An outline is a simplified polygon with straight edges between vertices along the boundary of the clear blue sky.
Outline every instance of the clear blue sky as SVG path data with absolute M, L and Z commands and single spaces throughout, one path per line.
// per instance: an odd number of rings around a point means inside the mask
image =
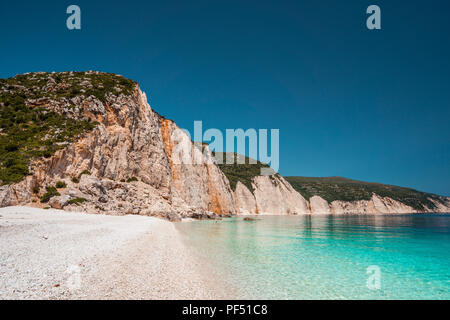
M 95 70 L 118 73 L 137 81 L 150 97 L 152 107 L 185 128 L 191 129 L 194 120 L 203 120 L 204 127 L 225 128 L 280 128 L 280 173 L 284 175 L 325 176 L 339 176 L 411 187 L 421 190 L 450 196 L 450 1 L 359 0 L 283 1 L 213 1 L 73 1 L 2 1 L 0 5 L 1 48 L 0 74 L 2 78 L 33 71 Z M 370 31 L 365 28 L 366 8 L 371 4 L 380 5 L 382 12 L 382 31 Z M 82 31 L 69 31 L 66 27 L 66 8 L 71 4 L 80 5 L 82 12 Z

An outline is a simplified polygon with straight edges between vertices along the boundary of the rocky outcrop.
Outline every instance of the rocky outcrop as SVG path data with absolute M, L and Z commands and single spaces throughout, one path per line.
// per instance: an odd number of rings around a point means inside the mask
M 217 166 L 215 160 L 207 146 L 197 146 L 193 143 L 188 135 L 176 125 L 173 121 L 161 118 L 161 128 L 162 138 L 169 161 L 171 171 L 172 189 L 173 193 L 187 203 L 197 208 L 219 214 L 231 214 L 235 213 L 235 208 L 233 196 L 228 180 L 222 172 Z
M 251 191 L 242 183 L 238 180 L 236 187 L 234 195 L 235 195 L 236 207 L 239 214 L 248 215 L 255 214 L 259 214 L 258 208 L 255 197 Z
M 313 214 L 330 214 L 331 212 L 330 206 L 329 206 L 328 202 L 319 196 L 314 196 L 309 199 L 310 206 L 310 212 Z
M 294 190 L 290 184 L 282 177 L 278 175 L 273 175 L 269 176 L 258 176 L 254 178 L 252 183 L 253 189 L 253 194 L 242 184 L 238 182 L 235 193 L 237 209 L 240 214 L 263 214 L 286 215 L 292 215 L 309 213 L 308 204 L 301 194 Z
M 164 119 L 151 109 L 144 94 L 136 87 L 133 95 L 129 96 L 121 95 L 104 103 L 92 97 L 84 99 L 75 98 L 76 107 L 85 110 L 85 117 L 98 122 L 97 127 L 77 141 L 56 152 L 51 158 L 35 161 L 30 166 L 31 175 L 27 177 L 21 182 L 0 188 L 0 206 L 24 204 L 39 205 L 39 199 L 46 191 L 46 186 L 55 186 L 57 181 L 64 181 L 67 187 L 58 189 L 60 196 L 52 197 L 48 203 L 52 207 L 70 210 L 84 210 L 88 212 L 115 214 L 138 214 L 160 216 L 174 221 L 183 216 L 211 217 L 215 214 L 235 214 L 234 200 L 228 181 L 216 165 L 209 151 L 203 153 L 195 147 L 187 135 L 172 122 Z M 186 157 L 199 158 L 195 162 L 184 161 Z
M 53 197 L 49 200 L 49 205 L 53 208 L 58 209 L 62 209 L 69 204 L 70 199 L 71 201 L 71 196 L 66 194 L 66 195 L 61 196 L 57 196 Z
M 375 194 L 374 193 L 370 200 L 363 200 L 351 202 L 337 201 L 333 201 L 330 205 L 330 212 L 335 214 L 352 213 L 378 214 L 376 213 L 385 214 L 417 213 L 417 210 L 400 202 L 387 197 L 381 197 Z
M 311 214 L 315 215 L 326 214 L 398 214 L 419 213 L 419 211 L 409 206 L 388 197 L 381 197 L 373 193 L 371 200 L 347 201 L 336 200 L 329 203 L 324 199 L 319 196 L 313 196 L 307 201 L 298 193 L 290 187 L 286 185 L 287 182 L 282 178 L 278 176 L 273 176 L 265 177 L 261 176 L 255 178 L 252 185 L 254 189 L 252 193 L 243 183 L 238 182 L 234 193 L 236 203 L 237 213 L 243 215 L 251 215 L 263 213 L 282 215 L 295 214 Z M 441 200 L 449 205 L 447 205 L 430 198 L 429 200 L 436 204 L 434 208 L 426 208 L 420 213 L 433 212 L 450 212 L 450 201 Z
M 6 185 L 0 187 L 0 207 L 16 205 L 28 203 L 32 201 L 33 189 L 36 184 L 36 178 L 28 176 L 20 182 L 12 185 Z
M 434 199 L 430 198 L 427 199 L 433 203 L 435 207 L 433 209 L 427 208 L 427 210 L 431 212 L 444 213 L 449 213 L 450 211 L 450 198 L 448 197 L 440 200 L 442 200 L 442 202 L 440 202 Z

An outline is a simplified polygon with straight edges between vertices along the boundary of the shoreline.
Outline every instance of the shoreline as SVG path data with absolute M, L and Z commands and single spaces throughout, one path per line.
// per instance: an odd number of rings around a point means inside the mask
M 46 210 L 28 207 L 0 207 L 0 299 L 220 299 L 231 298 L 232 293 L 216 278 L 206 264 L 199 260 L 187 249 L 173 223 L 153 217 L 131 215 L 119 216 L 92 214 L 51 209 Z

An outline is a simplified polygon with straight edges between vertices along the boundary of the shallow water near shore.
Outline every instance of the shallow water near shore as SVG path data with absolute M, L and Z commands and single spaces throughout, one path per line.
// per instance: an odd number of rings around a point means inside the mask
M 436 214 L 421 215 L 392 215 L 266 216 L 256 217 L 257 221 L 243 221 L 243 217 L 225 219 L 221 221 L 198 221 L 175 224 L 187 246 L 201 259 L 217 270 L 217 274 L 232 286 L 241 287 L 242 298 L 257 299 L 450 299 L 450 215 Z M 373 272 L 366 273 L 369 266 L 378 266 L 380 273 L 379 290 Z M 367 286 L 368 278 L 371 289 Z

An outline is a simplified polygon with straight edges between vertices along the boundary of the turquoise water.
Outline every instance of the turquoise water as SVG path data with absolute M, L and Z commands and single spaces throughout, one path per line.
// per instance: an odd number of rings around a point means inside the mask
M 218 276 L 231 286 L 241 288 L 244 298 L 255 299 L 450 299 L 450 215 L 382 215 L 308 216 L 271 216 L 257 217 L 257 221 L 245 221 L 241 218 L 233 218 L 220 221 L 203 221 L 180 223 L 176 226 L 189 248 L 204 261 L 208 261 L 218 272 Z M 378 266 L 380 273 L 379 282 L 369 281 L 371 290 L 366 284 L 372 273 L 366 274 L 369 266 Z

